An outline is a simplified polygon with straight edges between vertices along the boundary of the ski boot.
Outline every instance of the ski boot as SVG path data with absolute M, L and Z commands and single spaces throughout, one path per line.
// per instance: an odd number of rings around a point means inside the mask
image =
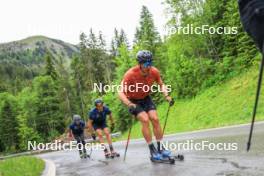
M 105 155 L 106 160 L 107 159 L 110 158 L 111 154 L 110 152 L 106 152 Z
M 166 158 L 171 157 L 171 151 L 163 149 L 158 152 L 162 155 L 162 157 Z
M 162 156 L 158 151 L 157 153 L 153 154 L 152 155 L 150 158 L 151 161 L 155 163 L 159 163 L 170 164 L 175 164 L 175 159 L 170 157 L 165 158 L 163 157 Z
M 111 158 L 120 157 L 120 154 L 114 151 L 114 149 L 111 143 L 109 146 L 111 154 Z
M 82 160 L 84 157 L 84 153 L 81 152 L 83 151 L 79 151 L 79 155 Z
M 154 145 L 152 146 L 150 146 L 150 153 L 151 157 L 150 155 L 151 161 L 154 160 L 161 160 L 162 159 L 162 155 L 157 151 Z
M 154 146 L 152 147 L 151 148 L 151 155 L 150 160 L 155 163 L 162 163 L 169 164 L 173 164 L 175 163 L 175 159 L 170 157 L 163 157 L 163 156 Z M 169 154 L 167 153 L 163 152 L 165 153 L 163 154 Z
M 177 155 L 173 155 L 171 151 L 170 150 L 166 150 L 162 145 L 162 149 L 160 150 L 159 151 L 159 152 L 162 156 L 164 158 L 169 158 L 169 159 L 173 158 L 175 160 L 183 161 L 184 160 L 184 156 L 179 154 Z
M 90 158 L 90 155 L 85 152 L 83 154 L 84 159 L 85 158 Z
M 111 157 L 111 153 L 109 152 L 108 151 L 106 147 L 104 150 L 105 158 L 107 159 Z

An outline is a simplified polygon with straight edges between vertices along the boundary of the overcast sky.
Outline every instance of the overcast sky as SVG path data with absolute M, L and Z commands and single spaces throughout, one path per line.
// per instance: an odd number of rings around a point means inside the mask
M 63 40 L 75 44 L 79 43 L 79 35 L 81 31 L 88 33 L 91 26 L 97 33 L 100 29 L 106 38 L 107 42 L 109 43 L 113 35 L 114 28 L 117 27 L 118 29 L 123 28 L 127 34 L 130 42 L 133 40 L 135 29 L 139 22 L 139 17 L 142 5 L 146 5 L 153 15 L 155 24 L 159 32 L 163 34 L 165 33 L 164 27 L 166 20 L 164 12 L 165 8 L 162 4 L 163 0 L 0 0 L 0 43 L 22 39 L 34 35 L 42 35 Z

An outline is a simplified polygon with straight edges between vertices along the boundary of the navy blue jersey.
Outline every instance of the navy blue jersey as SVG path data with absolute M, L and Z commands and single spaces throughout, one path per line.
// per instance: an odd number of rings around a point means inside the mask
M 93 121 L 94 124 L 105 124 L 106 122 L 107 115 L 110 115 L 111 113 L 110 109 L 108 107 L 104 106 L 103 109 L 103 111 L 99 112 L 96 108 L 92 109 L 89 113 L 89 119 Z
M 69 127 L 72 131 L 73 134 L 76 135 L 80 135 L 84 132 L 85 124 L 83 121 L 80 121 L 80 123 L 78 126 L 77 124 L 73 122 Z

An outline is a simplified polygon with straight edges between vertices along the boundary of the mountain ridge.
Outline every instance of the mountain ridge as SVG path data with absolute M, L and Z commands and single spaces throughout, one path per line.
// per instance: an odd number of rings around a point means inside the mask
M 63 41 L 58 39 L 54 39 L 46 36 L 41 35 L 37 35 L 35 36 L 30 36 L 24 39 L 4 43 L 0 43 L 0 55 L 9 55 L 11 54 L 16 55 L 16 53 L 26 52 L 33 51 L 36 56 L 44 56 L 47 51 L 49 51 L 54 57 L 55 58 L 62 57 L 65 59 L 70 59 L 75 53 L 79 53 L 79 49 L 77 45 L 74 45 Z M 1 61 L 1 56 L 0 59 Z

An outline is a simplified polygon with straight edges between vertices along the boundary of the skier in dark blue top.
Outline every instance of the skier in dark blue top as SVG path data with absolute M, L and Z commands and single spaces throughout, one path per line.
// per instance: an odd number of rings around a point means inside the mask
M 96 132 L 100 142 L 103 147 L 104 147 L 105 157 L 108 158 L 111 156 L 113 159 L 115 156 L 119 157 L 119 154 L 115 152 L 113 148 L 111 136 L 107 125 L 107 117 L 108 115 L 111 123 L 111 129 L 115 128 L 114 127 L 114 121 L 112 115 L 112 114 L 109 108 L 103 105 L 103 101 L 101 99 L 97 99 L 96 101 L 95 99 L 95 108 L 94 108 L 90 111 L 88 115 L 89 117 L 88 126 L 92 133 L 92 136 L 95 140 L 95 136 L 94 131 Z M 104 144 L 103 133 L 103 131 L 105 135 L 108 143 L 109 145 L 110 152 L 108 152 L 108 150 L 106 146 Z
M 69 136 L 71 139 L 73 135 L 74 137 L 77 142 L 77 144 L 79 152 L 81 158 L 86 158 L 90 156 L 88 155 L 87 155 L 85 147 L 84 132 L 85 127 L 86 127 L 84 122 L 81 119 L 80 115 L 74 115 L 73 117 L 73 121 L 71 125 L 69 127 Z

